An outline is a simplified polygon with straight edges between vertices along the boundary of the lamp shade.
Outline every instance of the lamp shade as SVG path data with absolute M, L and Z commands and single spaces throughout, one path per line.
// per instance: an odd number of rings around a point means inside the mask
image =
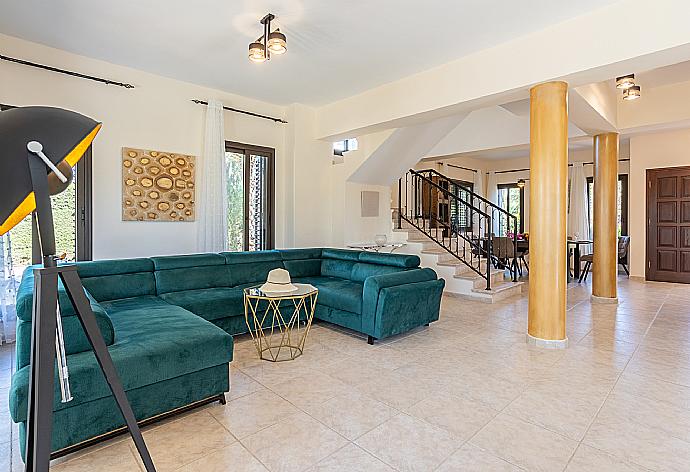
M 268 48 L 271 53 L 279 54 L 283 54 L 287 51 L 286 40 L 286 36 L 278 30 L 277 30 L 269 34 L 268 39 Z
M 45 107 L 20 107 L 0 112 L 0 235 L 4 234 L 17 224 L 36 207 L 29 165 L 30 152 L 26 149 L 29 141 L 36 141 L 42 144 L 44 153 L 53 164 L 58 165 L 64 161 L 71 167 L 76 164 L 88 148 L 101 127 L 100 123 L 80 114 L 59 108 Z M 46 167 L 46 173 L 51 174 L 50 168 Z

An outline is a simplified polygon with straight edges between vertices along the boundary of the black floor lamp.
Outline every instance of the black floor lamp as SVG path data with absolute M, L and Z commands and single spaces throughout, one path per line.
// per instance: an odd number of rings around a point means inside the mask
M 65 161 L 71 169 L 83 155 L 102 125 L 80 114 L 58 108 L 40 107 L 21 107 L 0 112 L 0 237 L 31 213 L 38 228 L 38 238 L 43 266 L 34 270 L 35 277 L 32 322 L 31 353 L 26 444 L 26 471 L 44 472 L 49 470 L 52 434 L 55 360 L 58 353 L 58 372 L 63 402 L 71 400 L 67 376 L 59 309 L 57 302 L 58 278 L 62 281 L 68 295 L 124 419 L 147 471 L 154 472 L 155 468 L 85 293 L 75 265 L 57 265 L 53 218 L 49 190 L 49 179 L 59 179 L 63 184 L 68 180 L 58 168 Z

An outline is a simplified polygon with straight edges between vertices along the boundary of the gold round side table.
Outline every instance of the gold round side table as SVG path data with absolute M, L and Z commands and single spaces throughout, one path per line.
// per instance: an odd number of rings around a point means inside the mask
M 302 355 L 306 339 L 312 323 L 318 292 L 316 288 L 309 284 L 294 284 L 298 289 L 288 292 L 264 292 L 260 290 L 260 286 L 244 288 L 244 297 L 245 320 L 260 358 L 272 362 L 279 362 L 294 359 Z M 283 315 L 281 308 L 288 313 Z

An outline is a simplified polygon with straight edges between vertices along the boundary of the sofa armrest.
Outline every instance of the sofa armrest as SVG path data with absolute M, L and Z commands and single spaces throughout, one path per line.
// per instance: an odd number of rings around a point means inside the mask
M 367 277 L 364 282 L 363 292 L 362 323 L 363 332 L 377 338 L 385 337 L 385 332 L 381 330 L 382 326 L 381 317 L 396 316 L 390 309 L 392 305 L 392 299 L 385 300 L 392 297 L 403 298 L 410 302 L 417 297 L 416 290 L 420 289 L 419 284 L 427 283 L 424 288 L 433 287 L 433 293 L 438 292 L 438 301 L 435 308 L 437 318 L 440 301 L 440 296 L 446 282 L 441 279 L 437 279 L 437 274 L 431 269 L 423 268 Z M 435 307 L 431 307 L 432 312 Z

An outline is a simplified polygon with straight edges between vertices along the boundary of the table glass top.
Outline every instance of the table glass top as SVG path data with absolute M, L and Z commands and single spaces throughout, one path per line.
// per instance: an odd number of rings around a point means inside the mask
M 292 291 L 278 292 L 264 292 L 259 288 L 263 285 L 258 285 L 244 289 L 245 294 L 251 297 L 258 297 L 278 299 L 285 298 L 283 299 L 302 297 L 318 291 L 315 287 L 310 284 L 293 283 L 296 288 Z

